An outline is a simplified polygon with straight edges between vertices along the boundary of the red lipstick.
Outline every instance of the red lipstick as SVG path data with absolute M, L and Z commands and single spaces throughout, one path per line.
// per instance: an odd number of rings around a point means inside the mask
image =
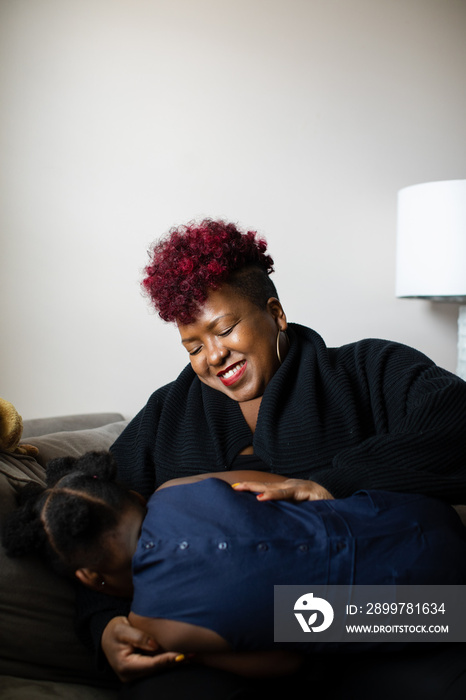
M 247 365 L 247 361 L 244 361 L 244 364 L 236 363 L 230 366 L 217 374 L 218 377 L 222 382 L 225 386 L 230 386 L 237 382 L 243 375 L 246 369 Z M 234 370 L 232 374 L 227 377 L 225 375 L 232 371 Z

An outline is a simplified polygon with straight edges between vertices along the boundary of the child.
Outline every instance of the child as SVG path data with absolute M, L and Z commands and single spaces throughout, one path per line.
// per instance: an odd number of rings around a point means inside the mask
M 308 644 L 287 644 L 287 651 L 279 650 L 273 640 L 273 587 L 277 584 L 466 584 L 465 530 L 452 507 L 424 496 L 363 490 L 346 499 L 297 502 L 260 501 L 252 493 L 236 491 L 230 485 L 238 480 L 253 481 L 265 475 L 257 472 L 229 472 L 168 482 L 153 495 L 146 506 L 143 498 L 116 481 L 116 467 L 110 453 L 89 453 L 78 459 L 68 458 L 51 461 L 47 471 L 47 489 L 34 485 L 23 488 L 20 508 L 10 516 L 4 529 L 3 543 L 11 557 L 34 553 L 44 554 L 59 573 L 77 577 L 84 585 L 114 595 L 133 598 L 130 622 L 148 632 L 166 650 L 191 653 L 207 664 L 248 675 L 281 674 L 297 669 L 304 654 L 322 648 L 313 640 Z M 285 478 L 269 474 L 266 479 L 279 481 Z

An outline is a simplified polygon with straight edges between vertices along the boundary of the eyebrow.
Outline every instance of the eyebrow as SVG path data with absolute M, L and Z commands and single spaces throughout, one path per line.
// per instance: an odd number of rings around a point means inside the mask
M 211 330 L 219 321 L 228 316 L 234 316 L 234 314 L 232 313 L 228 313 L 219 316 L 212 320 L 207 326 L 207 330 Z M 197 336 L 181 339 L 181 344 L 185 344 L 197 340 Z

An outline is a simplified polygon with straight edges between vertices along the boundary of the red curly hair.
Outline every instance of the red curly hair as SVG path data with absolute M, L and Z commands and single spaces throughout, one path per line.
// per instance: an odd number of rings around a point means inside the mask
M 217 289 L 236 271 L 251 267 L 260 269 L 268 276 L 273 270 L 273 260 L 266 252 L 267 245 L 265 240 L 258 237 L 255 231 L 241 232 L 235 224 L 217 220 L 206 219 L 199 223 L 192 222 L 186 225 L 171 229 L 166 237 L 155 243 L 149 252 L 150 264 L 146 267 L 142 287 L 161 317 L 165 321 L 176 321 L 182 324 L 192 323 L 205 300 L 210 289 Z

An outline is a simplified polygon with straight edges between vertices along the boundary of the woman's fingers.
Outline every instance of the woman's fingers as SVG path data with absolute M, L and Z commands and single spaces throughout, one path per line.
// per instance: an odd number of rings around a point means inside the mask
M 333 499 L 333 496 L 323 487 L 319 484 L 313 481 L 294 479 L 289 479 L 279 483 L 262 481 L 256 481 L 248 482 L 244 481 L 231 485 L 236 491 L 249 491 L 257 494 L 257 499 L 262 501 L 271 500 L 286 500 L 303 501 L 312 500 Z
M 275 491 L 278 485 L 271 482 L 259 481 L 242 481 L 232 484 L 232 488 L 238 491 L 247 491 L 259 494 L 262 494 L 265 490 L 274 488 Z

